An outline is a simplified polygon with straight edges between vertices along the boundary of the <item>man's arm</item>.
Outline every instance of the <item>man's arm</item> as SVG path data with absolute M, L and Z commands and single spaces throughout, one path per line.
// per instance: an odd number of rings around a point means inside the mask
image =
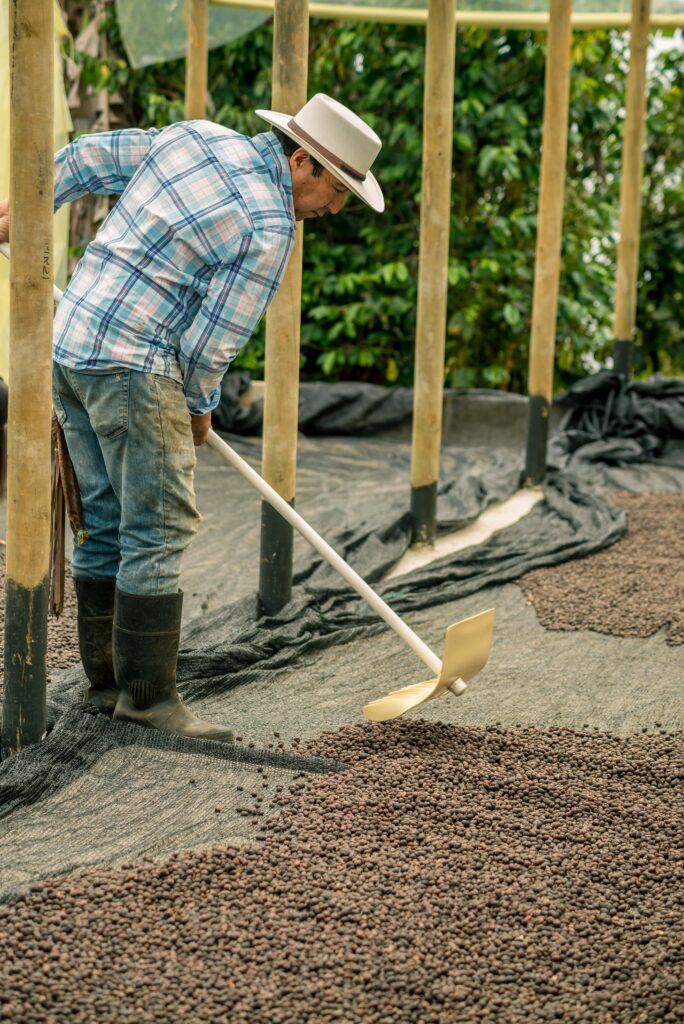
M 105 194 L 121 194 L 139 166 L 148 154 L 160 129 L 141 130 L 137 129 L 127 129 L 119 131 L 98 133 L 81 136 L 59 151 L 55 157 L 55 176 L 54 197 L 55 211 L 63 205 L 88 193 Z
M 211 411 L 218 404 L 222 379 L 229 365 L 252 335 L 280 284 L 290 254 L 293 234 L 284 228 L 245 235 L 235 240 L 236 252 L 235 259 L 218 270 L 212 278 L 206 295 L 192 324 L 181 338 L 179 359 L 184 378 L 184 388 L 189 411 L 197 418 Z
M 120 131 L 83 135 L 57 152 L 55 156 L 54 205 L 55 212 L 64 204 L 89 193 L 104 194 L 121 194 L 137 169 L 147 155 L 160 129 L 140 130 L 134 128 Z M 9 199 L 0 200 L 0 244 L 9 242 Z

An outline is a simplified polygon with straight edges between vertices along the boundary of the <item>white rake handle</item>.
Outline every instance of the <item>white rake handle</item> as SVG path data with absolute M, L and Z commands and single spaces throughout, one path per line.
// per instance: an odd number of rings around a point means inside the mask
M 222 439 L 211 429 L 208 436 L 208 444 L 242 475 L 282 517 L 296 529 L 366 601 L 369 605 L 404 641 L 438 678 L 443 664 L 434 653 L 352 568 L 340 556 L 285 500 Z

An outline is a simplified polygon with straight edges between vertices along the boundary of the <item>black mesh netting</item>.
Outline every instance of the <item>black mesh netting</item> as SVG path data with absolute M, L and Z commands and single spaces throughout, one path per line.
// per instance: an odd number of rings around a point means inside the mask
M 116 858 L 214 841 L 227 835 L 249 838 L 252 825 L 239 815 L 236 803 L 219 798 L 233 787 L 235 772 L 254 772 L 259 765 L 281 772 L 332 770 L 337 766 L 283 759 L 276 752 L 239 747 L 227 752 L 213 744 L 173 741 L 84 712 L 77 704 L 84 680 L 79 670 L 70 670 L 53 680 L 48 690 L 49 721 L 55 726 L 47 740 L 0 765 L 0 813 L 11 826 L 14 872 L 4 888 L 14 892 L 32 878 L 102 861 L 103 852 L 88 854 L 87 827 L 73 824 L 89 813 L 96 833 L 114 821 L 122 837 L 111 857 Z M 303 483 L 316 498 L 315 526 L 352 566 L 377 589 L 401 616 L 437 607 L 517 578 L 532 569 L 587 555 L 614 543 L 625 531 L 625 513 L 583 475 L 587 465 L 597 474 L 597 439 L 589 440 L 590 460 L 583 461 L 577 433 L 554 439 L 554 452 L 572 451 L 572 468 L 550 467 L 541 500 L 523 519 L 478 544 L 383 584 L 382 578 L 410 546 L 409 446 L 386 441 L 343 442 L 334 450 L 304 445 L 300 464 Z M 211 701 L 213 715 L 224 703 L 228 722 L 231 691 L 244 685 L 275 681 L 321 650 L 374 635 L 387 628 L 319 556 L 306 552 L 297 560 L 291 601 L 276 616 L 260 617 L 255 594 L 248 593 L 191 622 L 184 632 L 179 661 L 179 688 L 190 704 Z M 473 521 L 491 503 L 509 498 L 518 488 L 523 468 L 522 453 L 512 450 L 444 449 L 438 497 L 439 530 L 452 531 Z M 648 435 L 668 434 L 660 447 L 645 442 L 642 452 L 643 487 L 652 486 L 649 470 L 681 429 L 682 393 L 680 382 L 653 383 L 640 391 L 617 381 L 604 419 L 607 428 L 623 419 L 614 415 L 624 393 L 640 397 L 640 421 Z M 255 559 L 240 540 L 245 512 L 227 507 L 221 528 L 221 557 L 213 563 L 216 575 L 228 581 L 242 560 Z M 65 810 L 62 795 L 68 791 L 72 818 L 60 857 L 39 860 L 22 874 L 22 843 L 33 851 L 41 833 Z M 572 429 L 576 431 L 583 412 L 596 425 L 597 392 L 588 387 L 574 398 Z M 160 822 L 155 816 L 155 842 L 148 841 L 150 801 L 167 809 Z M 260 448 L 257 442 L 232 438 L 234 445 L 257 462 Z M 206 798 L 199 801 L 186 777 L 201 777 Z M 682 488 L 682 477 L 672 477 L 669 488 Z M 81 786 L 84 795 L 81 805 L 72 798 Z M 659 394 L 667 411 L 647 412 L 659 408 Z M 391 687 L 378 683 L 377 695 Z M 142 802 L 139 778 L 145 780 Z
M 91 709 L 73 708 L 64 714 L 46 739 L 25 753 L 7 760 L 0 774 L 0 903 L 31 886 L 35 880 L 101 864 L 118 864 L 150 856 L 162 856 L 191 847 L 195 849 L 228 841 L 233 843 L 254 842 L 262 822 L 285 785 L 302 776 L 338 770 L 342 766 L 332 760 L 238 745 L 232 747 L 206 741 L 190 741 L 111 721 Z
M 317 556 L 306 559 L 295 575 L 292 600 L 275 616 L 257 618 L 256 597 L 249 597 L 204 619 L 186 632 L 178 669 L 185 694 L 196 699 L 252 681 L 260 672 L 282 670 L 303 655 L 388 628 L 328 565 Z M 485 587 L 514 579 L 533 568 L 586 554 L 611 544 L 625 532 L 625 514 L 606 499 L 588 494 L 574 479 L 553 473 L 544 487 L 545 500 L 517 524 L 491 537 L 487 542 L 438 561 L 376 589 L 400 615 L 469 595 Z M 332 544 L 371 583 L 406 551 L 410 542 L 410 515 L 406 512 L 380 529 L 361 529 L 354 535 L 333 536 Z

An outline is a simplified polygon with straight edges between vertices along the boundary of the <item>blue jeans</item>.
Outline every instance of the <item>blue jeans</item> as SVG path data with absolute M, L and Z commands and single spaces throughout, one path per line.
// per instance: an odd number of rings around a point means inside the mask
M 177 593 L 182 554 L 197 530 L 200 518 L 196 508 L 193 479 L 196 458 L 188 410 L 181 385 L 173 380 L 147 372 L 124 369 L 81 371 L 53 363 L 53 402 L 77 476 L 88 536 L 82 544 L 74 544 L 72 566 L 73 576 L 91 578 L 116 578 L 119 589 L 132 594 L 151 595 Z

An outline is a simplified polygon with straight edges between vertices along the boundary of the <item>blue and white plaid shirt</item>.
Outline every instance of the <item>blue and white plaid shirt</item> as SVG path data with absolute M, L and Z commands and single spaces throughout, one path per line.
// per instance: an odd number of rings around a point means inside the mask
M 101 369 L 119 366 L 165 375 L 182 382 L 190 412 L 202 415 L 217 405 L 223 373 L 254 331 L 279 286 L 295 239 L 295 224 L 289 164 L 274 134 L 266 133 L 250 138 L 211 122 L 193 121 L 147 131 L 133 129 L 83 136 L 58 152 L 55 158 L 55 209 L 89 192 L 122 195 L 88 247 L 69 284 L 55 317 L 54 359 L 75 369 Z

